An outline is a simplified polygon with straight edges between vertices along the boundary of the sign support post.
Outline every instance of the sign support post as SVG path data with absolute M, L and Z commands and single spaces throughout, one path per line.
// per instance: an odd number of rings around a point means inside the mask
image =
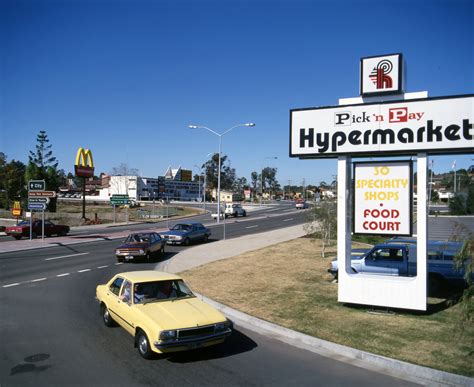
M 42 240 L 44 243 L 44 230 L 45 216 L 45 212 L 43 208 L 42 213 Z
M 351 266 L 351 226 L 352 216 L 351 212 L 352 208 L 351 203 L 351 158 L 347 156 L 340 156 L 338 159 L 338 176 L 337 199 L 337 249 L 339 258 L 343 254 L 344 259 L 338 259 L 339 271 L 345 273 Z
M 426 153 L 418 153 L 417 156 L 417 230 L 417 276 L 427 279 L 423 288 L 425 294 L 420 297 L 427 298 L 427 287 L 430 279 L 427 276 L 427 244 L 428 238 L 427 205 L 427 170 L 428 164 L 427 160 L 428 158 Z M 419 289 L 420 293 L 423 289 Z
M 33 215 L 34 211 L 32 210 L 31 209 L 30 225 L 30 242 L 32 239 L 32 235 L 33 219 Z

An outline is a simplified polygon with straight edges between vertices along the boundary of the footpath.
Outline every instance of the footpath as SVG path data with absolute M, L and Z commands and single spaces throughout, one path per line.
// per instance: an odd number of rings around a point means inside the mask
M 211 300 L 203 295 L 199 295 L 203 300 L 217 308 L 237 325 L 262 335 L 268 336 L 293 346 L 310 351 L 335 360 L 345 362 L 366 369 L 424 385 L 435 386 L 474 386 L 474 379 L 396 360 L 323 340 L 288 329 L 243 313 Z M 167 261 L 157 264 L 156 269 L 173 273 L 177 273 L 215 261 L 228 258 L 269 246 L 301 237 L 307 234 L 302 225 L 272 231 L 199 245 L 180 252 Z

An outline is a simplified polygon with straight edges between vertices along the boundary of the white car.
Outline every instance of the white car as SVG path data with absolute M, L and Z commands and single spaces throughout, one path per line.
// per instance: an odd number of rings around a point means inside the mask
M 242 208 L 241 204 L 238 204 L 226 203 L 225 211 L 224 212 L 226 216 L 231 216 L 236 217 L 241 216 L 246 217 L 247 214 L 246 213 L 245 209 Z

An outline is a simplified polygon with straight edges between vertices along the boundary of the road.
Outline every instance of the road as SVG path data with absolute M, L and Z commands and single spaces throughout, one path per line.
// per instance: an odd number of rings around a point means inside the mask
M 153 269 L 157 263 L 138 263 L 118 264 L 113 254 L 117 241 L 106 240 L 97 242 L 47 248 L 22 252 L 0 254 L 0 301 L 1 309 L 0 340 L 2 344 L 2 354 L 0 360 L 0 386 L 127 385 L 230 385 L 365 385 L 408 385 L 404 381 L 359 368 L 292 347 L 270 338 L 264 337 L 237 326 L 235 334 L 222 346 L 157 358 L 151 361 L 142 360 L 133 346 L 133 338 L 120 328 L 107 328 L 103 325 L 95 298 L 95 287 L 111 278 L 115 273 L 131 270 Z M 304 220 L 304 212 L 283 212 L 288 208 L 281 206 L 280 217 L 254 216 L 226 224 L 227 238 L 279 227 L 287 220 L 288 225 L 300 223 Z M 166 261 L 183 248 L 167 246 Z M 223 226 L 213 226 L 213 239 L 222 237 Z

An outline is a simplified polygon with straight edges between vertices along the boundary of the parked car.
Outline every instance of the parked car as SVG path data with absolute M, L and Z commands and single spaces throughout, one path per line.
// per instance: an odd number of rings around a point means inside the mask
M 417 249 L 416 240 L 409 238 L 398 238 L 389 240 L 384 243 L 378 244 L 366 252 L 362 252 L 360 255 L 352 254 L 351 259 L 351 269 L 353 273 L 358 273 L 397 276 L 405 276 L 412 277 L 417 275 Z M 430 240 L 427 245 L 428 249 L 427 254 L 427 271 L 429 284 L 429 288 L 436 292 L 446 281 L 463 282 L 464 269 L 459 270 L 454 267 L 454 257 L 461 249 L 463 243 Z M 336 258 L 330 264 L 328 271 L 337 278 L 338 270 L 338 262 Z
M 304 209 L 308 208 L 308 203 L 304 200 L 297 200 L 295 204 L 296 209 Z
M 96 298 L 100 304 L 100 310 L 104 324 L 109 327 L 118 324 L 134 337 L 134 342 L 142 358 L 149 359 L 155 354 L 180 351 L 210 346 L 222 343 L 232 332 L 232 322 L 217 310 L 197 298 L 186 284 L 181 277 L 172 274 L 151 270 L 153 271 L 139 271 L 116 274 L 108 283 L 96 287 Z
M 139 260 L 140 259 L 150 261 L 153 256 L 163 255 L 165 251 L 165 246 L 166 242 L 157 232 L 138 232 L 136 233 L 131 233 L 117 249 L 116 247 L 115 253 L 118 262 Z
M 18 240 L 24 237 L 30 237 L 30 221 L 23 221 L 18 224 L 19 225 L 6 227 L 5 231 L 7 235 L 11 236 Z M 70 230 L 69 226 L 65 225 L 58 225 L 48 220 L 45 220 L 44 225 L 44 235 L 48 237 L 53 235 L 64 236 L 68 234 Z M 35 238 L 39 235 L 42 235 L 42 220 L 34 220 L 33 223 L 32 233 L 32 237 Z
M 160 233 L 161 236 L 165 239 L 167 244 L 172 244 L 170 245 L 178 244 L 189 245 L 190 243 L 198 241 L 207 242 L 211 234 L 211 230 L 207 228 L 200 223 L 179 223 L 172 227 L 169 231 Z

